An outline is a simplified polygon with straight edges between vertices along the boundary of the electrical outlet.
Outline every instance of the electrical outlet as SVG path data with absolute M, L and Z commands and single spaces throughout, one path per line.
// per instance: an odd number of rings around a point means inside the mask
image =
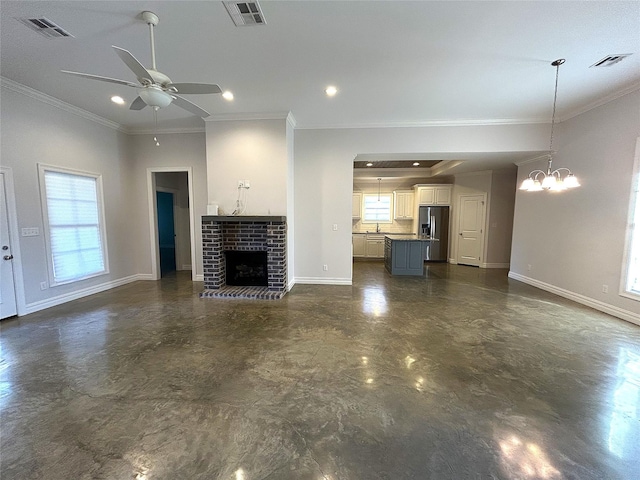
M 333 224 L 332 229 L 334 230 L 332 231 L 337 231 L 338 229 L 338 224 Z
M 323 271 L 328 271 L 328 265 L 324 264 L 326 265 L 323 265 Z
M 527 266 L 527 271 L 531 271 L 532 270 L 532 266 L 533 265 L 529 264 Z
M 46 290 L 48 287 L 47 283 L 48 282 L 44 281 L 40 283 L 40 289 L 42 290 Z
M 608 293 L 608 285 L 603 284 L 602 287 L 602 293 Z

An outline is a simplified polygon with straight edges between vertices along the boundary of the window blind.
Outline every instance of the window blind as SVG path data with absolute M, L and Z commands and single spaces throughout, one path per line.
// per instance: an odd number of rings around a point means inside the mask
M 60 284 L 105 272 L 105 258 L 101 232 L 97 179 L 95 177 L 48 170 L 44 172 L 50 247 L 54 281 Z
M 385 194 L 380 195 L 379 200 L 377 195 L 364 195 L 364 222 L 387 222 L 391 221 L 391 195 Z

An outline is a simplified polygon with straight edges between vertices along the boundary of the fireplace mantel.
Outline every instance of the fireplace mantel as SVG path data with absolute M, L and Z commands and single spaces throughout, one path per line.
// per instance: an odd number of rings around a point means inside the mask
M 240 215 L 234 216 L 226 216 L 208 215 L 202 217 L 203 223 L 204 221 L 213 222 L 282 222 L 282 223 L 286 222 L 286 216 L 244 216 Z

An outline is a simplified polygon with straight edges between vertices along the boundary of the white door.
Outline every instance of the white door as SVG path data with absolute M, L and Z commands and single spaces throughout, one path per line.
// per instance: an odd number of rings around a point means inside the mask
M 459 223 L 458 234 L 459 232 L 457 263 L 466 265 L 479 266 L 484 237 L 485 199 L 485 195 L 461 195 L 459 203 Z
M 15 290 L 13 271 L 13 257 L 11 247 L 9 234 L 8 217 L 4 174 L 0 174 L 0 278 L 1 282 L 0 289 L 0 320 L 17 314 Z

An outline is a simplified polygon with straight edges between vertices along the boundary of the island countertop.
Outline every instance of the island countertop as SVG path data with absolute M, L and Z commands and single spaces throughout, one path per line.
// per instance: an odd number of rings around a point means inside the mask
M 393 241 L 419 241 L 423 242 L 432 241 L 439 241 L 439 239 L 428 236 L 418 235 L 412 234 L 414 235 L 407 235 L 387 234 L 384 238 L 388 238 Z

